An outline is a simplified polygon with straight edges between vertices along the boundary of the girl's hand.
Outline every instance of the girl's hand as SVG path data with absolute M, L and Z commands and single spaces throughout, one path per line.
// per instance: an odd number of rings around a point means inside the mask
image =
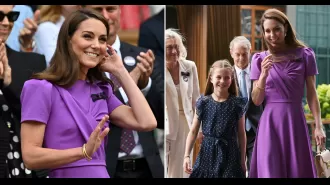
M 187 155 L 184 159 L 183 167 L 184 171 L 188 174 L 191 174 L 192 172 L 191 164 L 190 161 L 190 157 L 188 156 Z
M 247 169 L 246 162 L 243 162 L 241 165 L 243 173 L 246 174 Z

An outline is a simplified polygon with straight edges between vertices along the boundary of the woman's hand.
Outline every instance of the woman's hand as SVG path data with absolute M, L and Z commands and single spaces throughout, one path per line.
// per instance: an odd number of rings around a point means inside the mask
M 261 63 L 261 75 L 260 75 L 261 77 L 266 79 L 268 77 L 269 71 L 272 66 L 273 63 L 271 57 L 272 57 L 271 53 L 270 55 L 266 56 Z
M 92 157 L 93 154 L 100 146 L 105 137 L 108 133 L 110 129 L 108 127 L 106 128 L 102 131 L 102 129 L 104 126 L 105 122 L 109 120 L 109 116 L 107 115 L 105 115 L 99 123 L 98 125 L 95 129 L 90 136 L 90 137 L 87 143 L 86 144 L 86 151 L 89 157 Z
M 117 77 L 120 72 L 124 69 L 126 70 L 120 57 L 113 48 L 109 45 L 107 45 L 107 46 L 109 53 L 108 52 L 104 52 L 106 53 L 105 56 L 100 63 L 100 69 L 105 72 L 108 72 L 116 76 Z M 110 56 L 109 54 L 110 52 Z
M 317 146 L 318 146 L 322 147 L 320 149 L 324 148 L 326 140 L 326 136 L 324 131 L 323 128 L 316 128 L 315 131 L 315 137 Z

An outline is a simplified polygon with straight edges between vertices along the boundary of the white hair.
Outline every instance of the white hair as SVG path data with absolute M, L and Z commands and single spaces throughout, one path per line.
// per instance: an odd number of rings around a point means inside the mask
M 185 60 L 187 56 L 187 50 L 183 43 L 185 40 L 184 36 L 177 30 L 179 29 L 177 29 L 170 28 L 165 30 L 165 39 L 174 39 L 176 42 L 178 46 L 179 52 L 179 60 Z
M 235 38 L 231 41 L 229 46 L 230 50 L 232 50 L 234 46 L 234 44 L 239 43 L 244 44 L 249 51 L 251 48 L 251 44 L 250 42 L 246 37 L 242 36 L 235 36 L 237 37 L 233 37 Z

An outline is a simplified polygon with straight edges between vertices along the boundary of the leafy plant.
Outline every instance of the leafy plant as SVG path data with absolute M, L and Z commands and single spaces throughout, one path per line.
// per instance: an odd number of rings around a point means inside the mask
M 317 86 L 317 93 L 320 104 L 321 112 L 321 118 L 328 119 L 330 119 L 330 84 L 322 84 Z M 306 113 L 311 113 L 310 109 L 307 103 L 304 107 Z

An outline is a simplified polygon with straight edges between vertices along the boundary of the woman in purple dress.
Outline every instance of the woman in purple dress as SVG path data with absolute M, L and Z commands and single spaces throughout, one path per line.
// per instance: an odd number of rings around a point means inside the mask
M 306 82 L 307 94 L 307 101 L 315 119 L 316 126 L 315 133 L 317 144 L 322 146 L 325 142 L 325 134 L 321 123 L 320 108 L 315 86 L 315 76 L 318 72 L 314 53 L 312 49 L 308 47 L 296 38 L 295 32 L 292 27 L 285 14 L 275 9 L 268 9 L 263 15 L 261 19 L 263 38 L 263 42 L 265 51 L 255 54 L 252 58 L 251 79 L 255 88 L 253 88 L 252 97 L 253 102 L 257 105 L 264 104 L 265 108 L 261 117 L 251 163 L 250 177 L 255 178 L 312 178 L 316 177 L 316 171 L 310 141 L 308 130 L 301 102 L 304 94 L 304 86 Z
M 91 10 L 79 10 L 68 17 L 61 27 L 57 43 L 57 47 L 49 67 L 44 72 L 34 75 L 34 79 L 25 82 L 21 96 L 22 107 L 21 130 L 23 159 L 28 169 L 51 169 L 49 176 L 51 178 L 110 178 L 106 169 L 105 153 L 106 138 L 111 126 L 108 121 L 116 123 L 122 127 L 142 131 L 148 131 L 154 129 L 157 123 L 154 116 L 143 95 L 125 68 L 122 61 L 110 45 L 106 44 L 109 33 L 109 25 L 106 19 L 98 13 Z M 114 75 L 121 84 L 128 97 L 131 107 L 122 104 L 113 93 L 111 82 L 105 76 L 104 72 L 108 72 Z

